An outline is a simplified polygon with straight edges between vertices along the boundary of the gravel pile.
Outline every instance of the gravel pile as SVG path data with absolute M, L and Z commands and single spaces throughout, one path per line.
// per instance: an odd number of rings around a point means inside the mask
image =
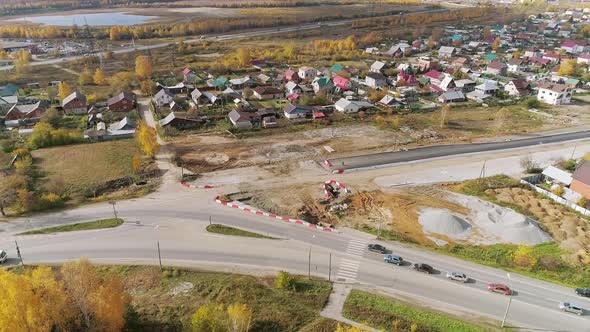
M 422 226 L 425 233 L 446 235 L 450 238 L 457 239 L 464 239 L 470 233 L 472 226 L 462 218 L 456 215 L 452 214 L 447 209 L 424 208 L 420 210 L 419 222 Z

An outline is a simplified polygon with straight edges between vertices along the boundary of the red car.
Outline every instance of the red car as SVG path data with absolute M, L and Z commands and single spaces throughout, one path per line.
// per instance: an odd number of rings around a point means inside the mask
M 494 292 L 500 293 L 506 295 L 511 295 L 512 292 L 509 287 L 503 284 L 496 284 L 492 283 L 488 285 L 488 290 Z

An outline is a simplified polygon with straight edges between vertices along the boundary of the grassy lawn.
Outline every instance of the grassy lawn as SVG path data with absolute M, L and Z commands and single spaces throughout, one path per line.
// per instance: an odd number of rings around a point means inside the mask
M 99 266 L 104 275 L 114 274 L 122 277 L 126 289 L 132 295 L 133 321 L 129 323 L 131 331 L 179 331 L 190 330 L 190 317 L 201 305 L 212 302 L 226 305 L 234 303 L 245 303 L 254 311 L 250 332 L 285 331 L 335 331 L 325 326 L 335 326 L 331 321 L 326 322 L 319 318 L 319 313 L 325 304 L 332 288 L 330 283 L 326 281 L 308 280 L 302 277 L 296 277 L 296 291 L 277 290 L 273 286 L 274 277 L 258 277 L 233 274 L 189 271 L 167 268 L 162 274 L 157 267 L 133 266 Z M 308 324 L 313 324 L 310 328 L 304 329 Z M 181 285 L 186 287 L 179 291 Z
M 62 232 L 68 232 L 77 231 L 98 229 L 109 228 L 113 228 L 119 226 L 123 223 L 123 219 L 119 218 L 110 218 L 108 219 L 97 220 L 95 221 L 78 223 L 53 227 L 29 231 L 22 233 L 16 235 L 20 235 L 49 234 L 55 233 Z
M 235 236 L 251 237 L 256 238 L 271 239 L 275 239 L 275 238 L 256 233 L 243 230 L 223 225 L 218 224 L 207 225 L 206 229 L 208 232 L 226 235 Z
M 470 332 L 489 331 L 494 329 L 490 326 L 486 326 L 468 322 L 444 314 L 403 303 L 394 299 L 357 290 L 352 290 L 345 302 L 343 313 L 346 318 L 371 326 L 375 328 L 390 331 L 410 331 L 412 324 L 417 324 L 417 332 L 444 332 L 448 331 L 459 332 Z M 398 321 L 398 325 L 397 330 L 393 325 L 394 321 Z
M 133 175 L 132 157 L 138 150 L 133 139 L 123 140 L 90 144 L 63 146 L 37 150 L 32 152 L 34 160 L 44 178 L 40 182 L 48 189 L 58 186 L 67 195 L 73 198 L 84 196 L 91 197 L 96 187 L 109 181 Z

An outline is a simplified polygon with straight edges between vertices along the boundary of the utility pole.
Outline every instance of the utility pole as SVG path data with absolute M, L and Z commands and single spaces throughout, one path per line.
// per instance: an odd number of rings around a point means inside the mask
M 308 263 L 308 279 L 311 279 L 311 246 L 309 250 Z
M 161 255 L 159 241 L 157 241 L 157 248 L 158 252 L 159 264 L 161 272 L 163 271 L 162 263 L 161 259 Z
M 504 328 L 507 317 L 511 303 L 512 298 L 512 294 L 509 295 L 509 300 L 507 304 L 506 310 L 501 324 L 501 328 Z M 511 274 L 507 273 L 508 280 L 510 281 L 510 275 Z M 512 293 L 512 290 L 511 291 Z
M 19 257 L 21 264 L 21 265 L 25 265 L 24 264 L 22 257 L 17 241 L 15 240 L 16 249 L 17 253 L 18 258 Z
M 113 207 L 113 211 L 115 219 L 119 218 L 118 217 L 116 209 L 116 201 L 109 201 L 109 205 L 110 203 Z
M 329 282 L 331 282 L 331 253 L 329 253 Z
M 574 148 L 572 152 L 572 154 L 570 159 L 574 159 L 574 155 L 577 147 L 577 142 L 574 146 Z
M 213 217 L 209 216 L 209 225 L 212 225 L 212 218 Z

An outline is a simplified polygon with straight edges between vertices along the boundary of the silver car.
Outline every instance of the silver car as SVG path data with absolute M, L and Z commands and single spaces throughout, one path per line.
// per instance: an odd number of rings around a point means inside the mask
M 449 279 L 465 283 L 466 281 L 467 283 L 469 279 L 466 275 L 466 274 L 458 272 L 447 272 L 446 277 Z
M 569 303 L 565 302 L 561 302 L 559 305 L 560 310 L 564 311 L 565 312 L 569 312 L 574 313 L 580 315 L 580 316 L 584 314 L 584 309 L 576 305 Z

